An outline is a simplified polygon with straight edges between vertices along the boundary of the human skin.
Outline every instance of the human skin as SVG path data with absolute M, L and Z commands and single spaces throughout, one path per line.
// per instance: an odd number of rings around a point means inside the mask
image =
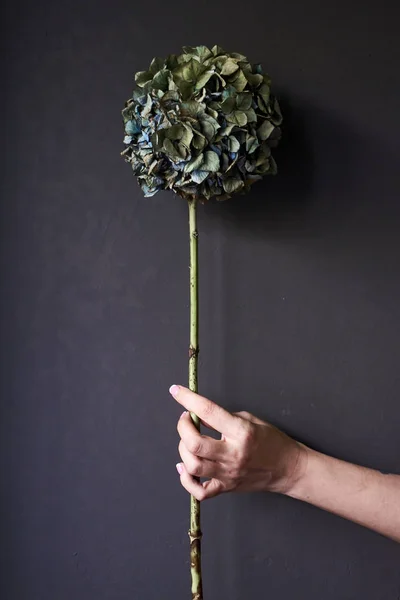
M 177 428 L 180 438 L 179 451 L 182 461 L 176 465 L 182 486 L 200 501 L 231 491 L 263 491 L 283 494 L 314 505 L 371 529 L 400 543 L 400 475 L 387 474 L 340 460 L 320 453 L 298 442 L 270 424 L 246 412 L 230 413 L 217 404 L 179 385 L 173 385 L 170 389 L 171 396 L 186 409 L 179 419 Z M 205 426 L 215 430 L 222 435 L 218 440 L 198 432 L 191 419 L 190 412 L 197 414 Z M 207 481 L 202 482 L 198 479 L 206 477 Z

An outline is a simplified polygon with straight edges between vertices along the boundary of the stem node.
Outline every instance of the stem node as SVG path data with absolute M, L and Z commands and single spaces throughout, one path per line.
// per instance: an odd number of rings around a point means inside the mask
M 197 357 L 199 353 L 199 349 L 198 347 L 196 348 L 192 346 L 189 346 L 189 359 L 196 358 L 198 358 Z

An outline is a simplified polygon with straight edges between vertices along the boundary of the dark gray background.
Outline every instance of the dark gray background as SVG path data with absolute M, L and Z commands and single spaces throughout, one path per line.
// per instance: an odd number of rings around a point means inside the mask
M 122 148 L 121 108 L 131 92 L 133 73 L 146 67 L 153 56 L 179 51 L 182 44 L 215 44 L 246 54 L 271 74 L 285 114 L 285 137 L 277 154 L 280 176 L 257 185 L 250 196 L 200 210 L 201 326 L 200 390 L 232 410 L 246 409 L 269 420 L 321 451 L 382 470 L 400 472 L 399 397 L 400 118 L 399 43 L 396 1 L 350 1 L 209 2 L 6 2 L 3 27 L 2 117 L 2 395 L 2 587 L 4 600 L 145 600 L 189 598 L 188 545 L 188 495 L 181 489 L 175 470 L 177 451 L 176 417 L 181 413 L 167 392 L 170 383 L 185 383 L 188 336 L 188 269 L 186 204 L 167 192 L 144 200 L 129 168 L 118 155 Z M 400 598 L 400 546 L 378 535 L 294 500 L 262 495 L 224 495 L 203 505 L 205 600 L 268 598 L 320 600 Z

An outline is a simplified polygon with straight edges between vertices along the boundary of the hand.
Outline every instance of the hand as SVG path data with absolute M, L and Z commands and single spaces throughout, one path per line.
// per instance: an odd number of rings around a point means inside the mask
M 184 412 L 179 419 L 177 428 L 180 436 L 179 453 L 183 462 L 176 465 L 183 487 L 199 501 L 230 491 L 268 491 L 282 493 L 288 493 L 304 472 L 307 459 L 307 449 L 271 425 L 246 412 L 231 413 L 209 400 L 192 392 L 185 387 L 173 385 L 169 391 L 175 399 L 188 410 L 198 415 L 204 425 L 221 433 L 221 440 L 216 440 L 198 432 L 192 421 L 189 412 Z M 203 483 L 199 482 L 199 477 L 208 479 Z

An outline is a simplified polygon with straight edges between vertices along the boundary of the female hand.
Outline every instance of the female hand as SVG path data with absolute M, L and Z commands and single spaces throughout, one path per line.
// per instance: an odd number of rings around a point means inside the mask
M 180 436 L 179 451 L 182 461 L 177 467 L 183 487 L 200 501 L 230 491 L 268 491 L 282 493 L 289 493 L 291 488 L 304 471 L 307 460 L 307 452 L 306 448 L 271 425 L 246 412 L 230 413 L 210 400 L 196 394 L 184 387 L 173 385 L 170 389 L 171 396 L 188 410 L 198 415 L 204 425 L 221 433 L 221 440 L 216 440 L 198 432 L 192 421 L 189 412 L 184 412 L 179 419 L 177 428 Z M 204 483 L 199 482 L 199 477 L 208 479 Z

